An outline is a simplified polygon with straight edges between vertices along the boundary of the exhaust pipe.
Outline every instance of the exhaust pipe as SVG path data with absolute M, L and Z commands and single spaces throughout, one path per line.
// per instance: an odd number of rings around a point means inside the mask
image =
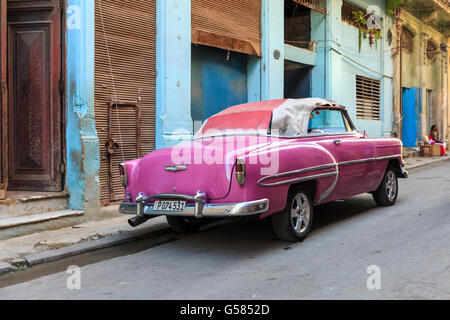
M 128 222 L 130 226 L 134 228 L 144 223 L 151 218 L 149 217 L 143 216 L 139 216 L 139 215 L 129 219 Z

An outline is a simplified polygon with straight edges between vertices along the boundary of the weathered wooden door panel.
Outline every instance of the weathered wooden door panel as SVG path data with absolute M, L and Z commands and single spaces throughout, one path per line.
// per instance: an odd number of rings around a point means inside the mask
M 8 24 L 9 114 L 9 189 L 18 190 L 60 191 L 62 187 L 61 169 L 61 101 L 59 84 L 61 75 L 60 16 L 59 0 L 48 1 L 8 1 Z
M 8 165 L 7 138 L 7 112 L 8 108 L 7 101 L 6 57 L 7 53 L 6 28 L 7 24 L 6 21 L 7 4 L 6 0 L 0 0 L 0 116 L 0 187 L 0 199 L 6 198 L 6 193 L 8 178 Z

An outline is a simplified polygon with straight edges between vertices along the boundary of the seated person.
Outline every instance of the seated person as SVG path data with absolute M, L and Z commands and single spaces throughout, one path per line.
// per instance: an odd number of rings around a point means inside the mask
M 444 142 L 440 140 L 438 140 L 438 125 L 434 124 L 431 128 L 431 131 L 429 137 L 429 144 L 432 145 L 440 145 L 441 147 L 441 156 L 443 156 L 447 155 L 446 148 L 446 142 Z

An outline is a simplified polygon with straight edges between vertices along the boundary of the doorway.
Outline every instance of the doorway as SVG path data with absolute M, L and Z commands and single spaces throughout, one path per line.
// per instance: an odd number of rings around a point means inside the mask
M 285 60 L 284 77 L 284 98 L 286 99 L 291 98 L 295 99 L 312 97 L 311 96 L 312 66 Z
M 422 97 L 421 92 L 423 91 L 419 88 L 410 88 L 402 87 L 402 114 L 403 118 L 402 125 L 402 142 L 405 147 L 416 147 L 421 135 L 421 120 L 420 116 L 422 112 Z
M 2 190 L 60 192 L 63 186 L 62 147 L 62 108 L 65 89 L 64 87 L 62 62 L 63 56 L 62 25 L 63 7 L 60 0 L 34 1 L 21 1 L 1 0 L 2 35 L 1 39 L 2 55 L 2 94 L 2 110 L 7 113 L 7 118 L 2 120 Z

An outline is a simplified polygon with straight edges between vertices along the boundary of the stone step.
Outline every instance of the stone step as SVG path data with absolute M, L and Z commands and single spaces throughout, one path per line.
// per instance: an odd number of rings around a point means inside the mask
M 0 219 L 0 230 L 31 224 L 39 223 L 57 219 L 81 216 L 85 213 L 80 210 L 73 210 L 67 209 L 65 210 L 61 210 L 49 212 L 33 214 L 28 215 L 19 217 L 11 218 Z
M 67 209 L 68 207 L 69 194 L 66 192 L 26 192 L 8 191 L 7 195 L 7 199 L 0 200 L 0 221 L 6 219 L 32 215 L 34 214 L 45 213 Z
M 403 148 L 403 150 L 402 154 L 403 158 L 418 157 L 422 156 L 421 155 L 420 148 Z

